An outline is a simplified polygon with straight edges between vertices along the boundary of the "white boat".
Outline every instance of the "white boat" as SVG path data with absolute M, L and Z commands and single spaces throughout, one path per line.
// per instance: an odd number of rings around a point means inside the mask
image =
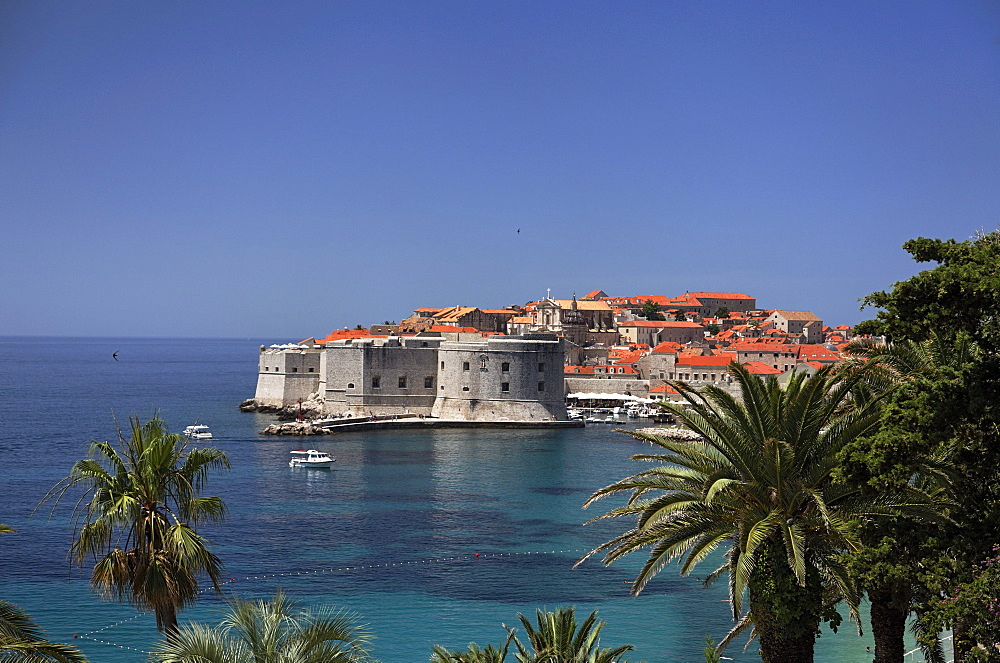
M 330 468 L 335 459 L 325 452 L 314 450 L 294 450 L 290 452 L 293 456 L 289 462 L 289 467 L 326 468 Z
M 209 430 L 208 426 L 202 425 L 192 425 L 185 428 L 182 432 L 182 434 L 191 439 L 212 439 L 213 435 Z
M 615 415 L 609 415 L 604 421 L 604 423 L 617 423 L 617 419 Z

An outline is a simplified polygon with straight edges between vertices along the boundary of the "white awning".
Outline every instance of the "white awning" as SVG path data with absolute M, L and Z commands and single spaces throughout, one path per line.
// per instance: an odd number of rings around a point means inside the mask
M 589 393 L 581 392 L 577 393 L 568 394 L 566 398 L 581 400 L 613 400 L 632 401 L 642 403 L 653 403 L 652 399 L 638 397 L 631 395 L 612 393 Z

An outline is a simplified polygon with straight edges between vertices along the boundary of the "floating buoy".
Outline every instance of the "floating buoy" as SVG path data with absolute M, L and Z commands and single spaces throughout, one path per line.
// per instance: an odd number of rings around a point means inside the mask
M 79 638 L 78 634 L 73 634 L 73 637 L 74 639 Z
M 479 553 L 475 553 L 475 557 L 477 558 L 481 555 Z

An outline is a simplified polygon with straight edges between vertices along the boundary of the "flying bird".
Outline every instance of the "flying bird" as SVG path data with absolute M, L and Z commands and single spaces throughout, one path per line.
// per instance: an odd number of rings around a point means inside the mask
M 521 230 L 519 229 L 517 229 L 517 234 L 520 234 Z
M 112 356 L 115 361 L 118 361 L 118 351 L 114 352 Z

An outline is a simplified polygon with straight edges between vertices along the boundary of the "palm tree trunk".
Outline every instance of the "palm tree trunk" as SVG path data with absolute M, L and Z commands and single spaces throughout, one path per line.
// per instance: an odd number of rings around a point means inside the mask
M 159 607 L 156 611 L 157 626 L 159 630 L 163 632 L 168 638 L 174 636 L 179 632 L 176 606 L 171 604 Z
M 906 620 L 910 611 L 910 593 L 907 587 L 889 584 L 868 590 L 868 596 L 871 604 L 870 617 L 872 631 L 875 642 L 875 656 L 874 663 L 903 663 L 905 651 L 904 636 Z
M 760 654 L 764 663 L 809 663 L 813 661 L 815 640 L 818 633 L 822 606 L 822 590 L 818 572 L 810 564 L 807 568 L 805 587 L 799 585 L 793 571 L 788 565 L 780 542 L 771 542 L 751 575 L 749 586 L 749 603 L 760 645 Z

